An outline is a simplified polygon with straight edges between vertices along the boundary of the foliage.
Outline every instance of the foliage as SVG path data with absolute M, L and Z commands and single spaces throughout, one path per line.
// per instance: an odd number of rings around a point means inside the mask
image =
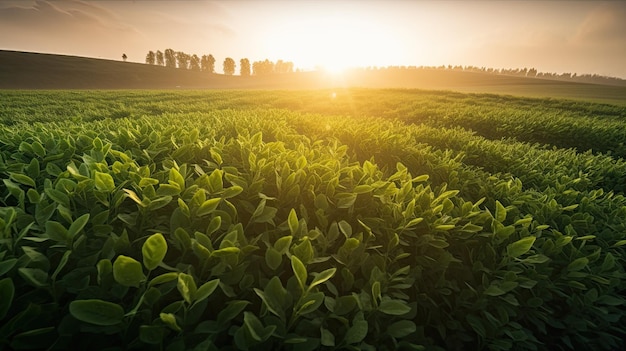
M 617 349 L 624 346 L 624 321 L 626 200 L 623 195 L 624 161 L 605 154 L 555 148 L 498 137 L 491 139 L 461 128 L 461 124 L 438 125 L 433 117 L 420 119 L 426 124 L 414 124 L 418 108 L 406 95 L 432 102 L 432 110 L 463 108 L 444 100 L 464 99 L 468 111 L 473 111 L 468 96 L 449 93 L 375 92 L 399 105 L 396 112 L 370 103 L 363 99 L 376 93 L 356 90 L 350 103 L 322 92 L 98 92 L 3 93 L 0 136 L 0 264 L 0 347 L 7 349 L 71 349 L 266 350 L 525 349 Z M 484 112 L 497 125 L 509 120 L 494 109 Z M 586 109 L 624 114 L 615 107 L 589 104 Z M 532 102 L 525 99 L 501 98 L 514 107 Z M 370 116 L 336 111 L 363 111 L 370 106 Z M 537 110 L 528 120 L 541 118 Z

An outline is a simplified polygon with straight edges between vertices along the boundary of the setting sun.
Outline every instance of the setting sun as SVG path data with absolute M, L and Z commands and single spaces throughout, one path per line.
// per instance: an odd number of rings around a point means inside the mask
M 267 44 L 270 51 L 289 58 L 304 67 L 315 68 L 321 68 L 327 72 L 336 74 L 343 72 L 346 68 L 379 64 L 384 64 L 385 60 L 391 52 L 397 55 L 402 52 L 402 46 L 394 40 L 394 36 L 387 27 L 378 24 L 377 20 L 360 17 L 353 17 L 348 13 L 338 12 L 323 15 L 321 19 L 314 20 L 307 17 L 286 20 L 281 26 L 271 30 Z

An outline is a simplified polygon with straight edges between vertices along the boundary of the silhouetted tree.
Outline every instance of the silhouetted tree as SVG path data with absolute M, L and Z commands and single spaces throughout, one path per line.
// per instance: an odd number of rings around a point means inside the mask
M 165 66 L 167 67 L 174 68 L 176 67 L 176 61 L 175 52 L 171 49 L 166 49 L 164 53 L 165 62 Z
M 162 66 L 164 65 L 164 58 L 163 51 L 162 53 L 159 49 L 156 53 L 156 64 Z
M 229 75 L 233 75 L 235 71 L 235 62 L 232 58 L 228 57 L 224 60 L 223 64 L 223 68 L 224 74 Z
M 178 68 L 184 69 L 188 69 L 189 67 L 190 56 L 187 54 L 181 51 L 177 52 L 176 53 L 176 59 L 178 64 Z
M 210 73 L 214 73 L 215 69 L 215 58 L 211 55 L 203 55 L 201 59 L 201 69 L 202 71 L 206 71 Z
M 123 52 L 122 58 L 125 63 L 127 59 L 127 55 L 124 53 Z
M 274 72 L 274 66 L 275 66 L 273 62 L 267 59 L 263 61 L 255 61 L 252 66 L 254 76 L 255 75 L 259 75 L 270 74 Z
M 200 58 L 195 54 L 193 55 L 192 55 L 190 59 L 189 68 L 193 71 L 200 71 Z
M 156 61 L 156 55 L 153 51 L 149 51 L 147 55 L 146 56 L 146 64 L 154 65 Z
M 293 71 L 293 62 L 287 62 L 282 60 L 278 60 L 274 66 L 274 72 L 279 73 L 292 73 Z
M 245 58 L 244 58 L 240 60 L 240 75 L 243 76 L 250 76 L 251 70 L 250 63 L 249 59 Z

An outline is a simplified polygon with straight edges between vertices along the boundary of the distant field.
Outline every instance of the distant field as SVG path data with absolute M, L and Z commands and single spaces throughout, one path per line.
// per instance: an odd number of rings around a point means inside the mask
M 396 69 L 367 71 L 353 70 L 338 76 L 317 72 L 306 72 L 253 77 L 227 76 L 219 74 L 209 74 L 135 63 L 57 55 L 0 51 L 0 89 L 273 89 L 301 90 L 349 87 L 427 89 L 540 97 L 566 98 L 626 105 L 626 86 L 599 85 L 472 72 L 437 70 L 400 70 Z
M 66 349 L 271 350 L 542 350 L 623 350 L 626 337 L 626 197 L 626 106 L 574 100 L 402 89 L 336 89 L 312 90 L 238 90 L 0 91 L 0 176 L 0 349 Z

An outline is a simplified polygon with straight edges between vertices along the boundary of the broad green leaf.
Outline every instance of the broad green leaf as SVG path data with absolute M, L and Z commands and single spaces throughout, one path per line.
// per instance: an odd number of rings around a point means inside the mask
M 335 336 L 327 329 L 323 327 L 320 328 L 321 338 L 321 344 L 324 346 L 331 347 L 335 346 Z
M 263 291 L 259 289 L 254 289 L 255 293 L 260 297 L 265 304 L 266 308 L 272 313 L 284 321 L 285 319 L 285 312 L 283 307 L 286 303 L 287 296 L 288 292 L 282 285 L 281 281 L 278 277 L 274 276 L 270 280 Z
M 532 236 L 528 236 L 517 241 L 507 246 L 507 252 L 510 257 L 516 258 L 528 252 L 531 248 L 537 237 Z
M 349 328 L 344 337 L 344 342 L 347 344 L 354 344 L 359 343 L 364 340 L 367 335 L 368 331 L 368 322 L 362 318 L 360 319 L 355 318 L 353 325 Z
M 251 304 L 249 301 L 241 300 L 235 300 L 233 301 L 229 301 L 225 307 L 220 310 L 217 317 L 217 323 L 221 325 L 229 325 L 226 323 L 233 319 L 243 311 L 247 305 Z
M 160 313 L 160 318 L 163 323 L 175 331 L 179 332 L 182 331 L 182 330 L 178 324 L 175 315 L 171 313 Z
M 250 312 L 246 311 L 244 313 L 244 325 L 252 338 L 258 342 L 262 342 L 266 340 L 272 334 L 276 327 L 272 325 L 265 328 L 262 323 L 257 316 Z
M 486 336 L 486 330 L 484 325 L 480 318 L 470 314 L 466 315 L 466 320 L 471 327 L 477 334 L 483 338 L 487 337 Z
M 309 286 L 308 290 L 310 290 L 315 286 L 319 285 L 333 277 L 336 272 L 336 268 L 332 268 L 325 270 L 322 272 L 317 274 Z
M 416 324 L 412 321 L 408 320 L 401 320 L 391 324 L 387 329 L 387 334 L 395 338 L 402 338 L 412 334 L 417 330 Z
M 506 292 L 496 285 L 491 284 L 487 289 L 485 289 L 484 293 L 485 295 L 494 296 L 499 296 L 505 294 Z
M 274 247 L 280 254 L 285 254 L 288 252 L 292 242 L 293 238 L 293 236 L 289 235 L 291 236 L 284 236 L 280 238 L 275 242 Z
M 228 199 L 236 196 L 243 192 L 243 188 L 241 186 L 235 185 L 225 189 L 224 190 L 221 196 L 225 199 Z
M 89 299 L 87 300 L 76 300 L 71 302 L 69 306 L 69 311 L 73 317 L 81 321 L 102 326 L 110 326 L 120 324 L 124 317 L 124 310 L 120 305 L 110 302 L 97 299 Z
M 13 282 L 10 278 L 5 278 L 0 281 L 0 296 L 3 296 L 0 299 L 0 321 L 5 317 L 11 306 L 14 298 L 15 288 Z
M 507 212 L 506 208 L 499 202 L 501 201 L 496 200 L 496 205 L 495 218 L 498 222 L 502 223 L 506 220 Z
M 185 180 L 178 170 L 174 169 L 176 168 L 171 168 L 169 174 L 169 182 L 177 184 L 179 189 L 182 191 L 185 189 Z
M 147 344 L 157 345 L 161 343 L 164 335 L 164 331 L 162 326 L 142 325 L 139 328 L 139 339 L 143 342 Z
M 21 184 L 29 186 L 33 188 L 36 188 L 36 184 L 34 180 L 28 176 L 24 174 L 16 173 L 10 173 L 10 179 L 11 179 Z
M 220 280 L 221 279 L 214 279 L 212 280 L 207 282 L 200 286 L 196 291 L 193 298 L 194 298 L 195 303 L 197 303 L 209 297 L 215 290 L 219 284 Z
M 207 215 L 211 213 L 216 210 L 221 200 L 221 198 L 212 198 L 203 202 L 196 212 L 196 215 L 200 217 Z
M 568 271 L 572 272 L 581 270 L 585 267 L 586 267 L 589 262 L 589 259 L 585 257 L 581 257 L 571 262 L 567 267 Z
M 142 270 L 141 263 L 130 257 L 121 255 L 116 258 L 113 264 L 113 274 L 115 281 L 124 286 L 131 287 L 139 287 L 142 282 L 145 281 L 145 276 Z
M 194 279 L 192 276 L 185 273 L 180 273 L 178 277 L 178 281 L 177 288 L 181 295 L 188 304 L 192 303 L 197 291 L 197 287 Z
M 296 234 L 299 226 L 299 223 L 297 215 L 294 209 L 292 208 L 289 213 L 288 218 L 288 225 L 292 236 Z
M 58 275 L 65 266 L 69 260 L 69 258 L 72 252 L 71 250 L 67 250 L 63 255 L 51 277 L 52 280 L 55 281 Z
M 411 309 L 404 300 L 386 299 L 385 297 L 381 302 L 378 308 L 383 313 L 391 315 L 403 315 L 409 312 Z
M 71 239 L 73 239 L 85 226 L 88 222 L 91 215 L 87 213 L 79 217 L 75 220 L 73 221 L 68 230 L 68 234 Z
M 95 184 L 97 191 L 112 192 L 115 188 L 115 184 L 113 179 L 111 175 L 107 173 L 104 173 L 96 171 L 95 174 Z
M 51 239 L 58 242 L 68 242 L 70 239 L 68 231 L 61 223 L 54 221 L 48 221 L 45 223 L 46 231 L 46 235 Z
M 306 269 L 304 265 L 300 259 L 294 255 L 292 255 L 291 258 L 291 264 L 295 275 L 300 287 L 304 292 L 307 278 L 307 273 Z
M 48 279 L 48 273 L 38 268 L 18 268 L 18 272 L 23 279 L 31 285 L 38 288 L 45 287 L 49 284 L 47 283 Z
M 142 247 L 142 251 L 143 263 L 145 267 L 149 270 L 153 270 L 161 263 L 165 256 L 167 252 L 168 248 L 167 243 L 165 239 L 161 233 L 157 233 L 150 236 L 144 243 Z
M 174 272 L 169 272 L 160 275 L 152 279 L 149 283 L 149 287 L 151 287 L 160 284 L 166 283 L 177 279 L 179 274 L 180 273 Z
M 265 255 L 265 261 L 267 265 L 270 269 L 275 270 L 281 265 L 282 261 L 282 254 L 274 248 L 270 247 L 266 250 Z

